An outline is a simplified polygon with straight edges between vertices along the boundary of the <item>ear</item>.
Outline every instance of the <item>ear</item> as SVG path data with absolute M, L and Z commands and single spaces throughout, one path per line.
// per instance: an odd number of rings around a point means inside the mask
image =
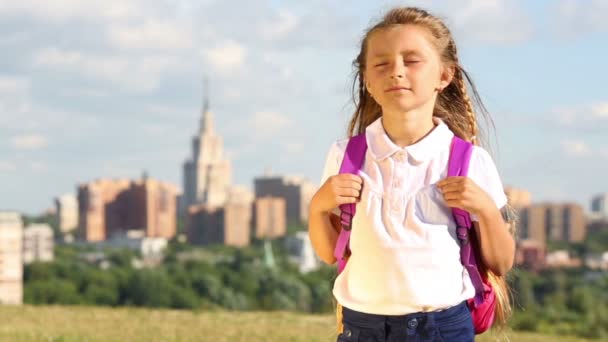
M 455 67 L 452 65 L 448 66 L 444 66 L 441 73 L 440 78 L 440 84 L 439 89 L 443 89 L 449 85 L 452 81 L 455 73 Z

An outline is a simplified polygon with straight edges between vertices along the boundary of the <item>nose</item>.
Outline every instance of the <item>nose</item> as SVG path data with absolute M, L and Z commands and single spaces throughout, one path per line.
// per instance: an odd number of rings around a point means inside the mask
M 390 72 L 390 77 L 395 79 L 399 78 L 399 79 L 404 77 L 405 73 L 405 67 L 401 59 L 400 59 L 393 63 L 392 64 L 392 69 Z

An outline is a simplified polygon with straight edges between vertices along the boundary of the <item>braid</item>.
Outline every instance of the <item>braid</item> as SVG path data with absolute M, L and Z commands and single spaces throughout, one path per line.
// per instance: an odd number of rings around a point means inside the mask
M 477 125 L 476 118 L 473 107 L 472 103 L 467 93 L 466 85 L 464 81 L 464 77 L 459 67 L 457 70 L 457 78 L 456 76 L 457 86 L 461 93 L 465 104 L 466 112 L 470 127 L 470 132 L 471 134 L 469 138 L 473 144 L 477 144 Z

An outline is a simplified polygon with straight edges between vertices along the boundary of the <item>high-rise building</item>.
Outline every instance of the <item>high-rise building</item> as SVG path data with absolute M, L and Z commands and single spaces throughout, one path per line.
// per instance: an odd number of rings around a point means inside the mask
M 286 177 L 266 175 L 265 176 L 254 179 L 255 189 L 255 198 L 273 197 L 284 198 L 286 205 L 286 217 L 288 225 L 300 225 L 308 220 L 308 209 L 311 200 L 318 186 L 303 178 L 299 177 Z
M 78 189 L 79 212 L 79 225 L 78 232 L 79 238 L 89 241 L 103 241 L 113 234 L 133 230 L 144 230 L 147 237 L 162 237 L 170 239 L 176 234 L 176 196 L 177 190 L 174 185 L 150 179 L 145 176 L 140 180 L 132 181 L 124 179 L 118 180 L 103 179 L 80 185 Z
M 23 260 L 24 264 L 29 264 L 36 261 L 45 262 L 53 261 L 54 257 L 54 234 L 52 228 L 47 224 L 33 224 L 26 227 L 23 234 Z
M 186 223 L 187 240 L 192 244 L 203 245 L 210 245 L 221 244 L 229 246 L 242 247 L 249 245 L 250 241 L 251 221 L 251 205 L 246 205 L 242 203 L 230 203 L 222 207 L 214 207 L 202 204 L 189 206 Z
M 190 206 L 186 215 L 186 232 L 188 241 L 193 244 L 204 245 L 222 244 L 230 246 L 240 247 L 249 246 L 251 238 L 253 193 L 249 190 L 240 186 L 234 186 L 229 189 L 226 204 L 220 207 L 202 204 L 194 205 Z
M 74 231 L 78 226 L 78 202 L 77 198 L 75 194 L 65 194 L 60 196 L 55 199 L 55 205 L 58 224 L 59 230 L 64 233 L 68 233 Z
M 544 245 L 547 240 L 552 241 L 560 241 L 579 242 L 584 240 L 586 236 L 586 223 L 584 213 L 582 207 L 576 204 L 567 203 L 563 204 L 535 204 L 523 209 L 520 218 L 521 223 L 520 236 L 523 239 L 532 239 L 537 241 Z
M 511 187 L 505 187 L 505 193 L 507 196 L 509 204 L 515 209 L 520 209 L 531 205 L 531 194 L 528 190 L 519 189 Z
M 23 253 L 22 249 L 23 229 L 23 225 L 21 217 L 18 213 L 12 212 L 0 212 L 0 304 L 22 304 L 23 298 Z
M 189 207 L 196 204 L 203 204 L 209 207 L 221 207 L 226 203 L 232 179 L 232 168 L 230 162 L 224 157 L 223 142 L 222 137 L 217 134 L 214 126 L 213 115 L 208 108 L 208 100 L 206 97 L 202 112 L 202 117 L 198 133 L 192 140 L 192 156 L 183 164 L 183 207 L 179 209 L 185 214 Z
M 595 220 L 608 220 L 608 193 L 602 193 L 604 194 L 599 194 L 593 197 L 591 203 L 591 218 Z
M 284 236 L 286 235 L 286 221 L 285 210 L 286 202 L 284 198 L 267 196 L 269 197 L 257 198 L 255 201 L 255 237 L 259 239 L 266 238 L 271 239 Z

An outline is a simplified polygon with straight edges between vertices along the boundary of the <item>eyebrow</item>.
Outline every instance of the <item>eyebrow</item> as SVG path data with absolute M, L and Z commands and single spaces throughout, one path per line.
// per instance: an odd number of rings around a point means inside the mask
M 413 55 L 422 56 L 422 53 L 418 52 L 420 51 L 412 50 L 405 50 L 401 52 L 400 53 L 400 54 L 405 55 Z M 383 53 L 377 53 L 372 56 L 374 58 L 380 58 L 385 57 L 390 55 L 391 54 Z

